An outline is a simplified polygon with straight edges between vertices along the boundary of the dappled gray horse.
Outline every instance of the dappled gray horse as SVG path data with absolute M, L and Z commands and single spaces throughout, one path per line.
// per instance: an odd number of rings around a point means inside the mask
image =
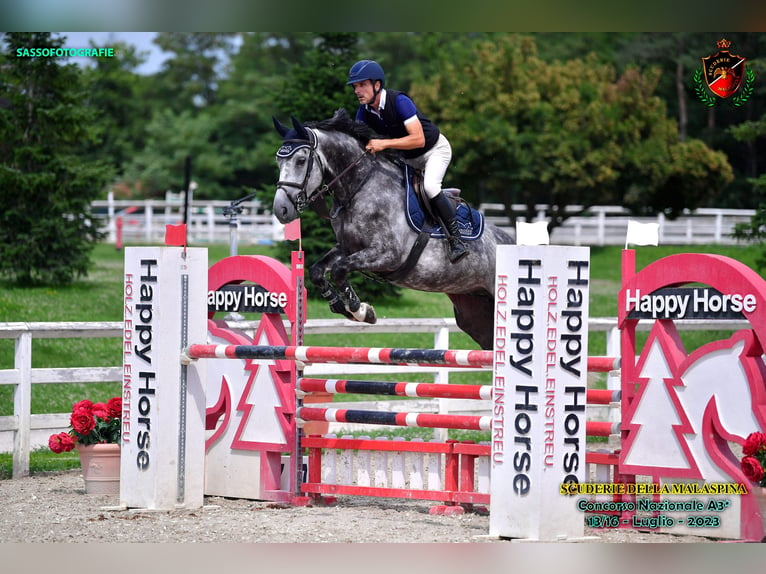
M 281 223 L 287 223 L 297 219 L 309 204 L 318 200 L 324 206 L 324 195 L 332 196 L 331 224 L 338 244 L 310 267 L 309 277 L 328 301 L 332 310 L 354 320 L 370 323 L 377 321 L 373 307 L 361 301 L 347 280 L 349 274 L 356 271 L 373 274 L 395 285 L 422 291 L 446 293 L 452 302 L 457 325 L 485 350 L 493 347 L 495 262 L 497 244 L 513 244 L 512 236 L 488 223 L 479 237 L 466 243 L 470 254 L 453 265 L 448 259 L 445 239 L 423 239 L 424 234 L 411 229 L 405 211 L 407 185 L 400 165 L 383 154 L 371 155 L 363 148 L 370 136 L 369 128 L 352 120 L 344 110 L 338 110 L 331 119 L 304 125 L 293 117 L 290 129 L 274 118 L 274 126 L 284 139 L 276 157 L 280 172 L 272 211 Z

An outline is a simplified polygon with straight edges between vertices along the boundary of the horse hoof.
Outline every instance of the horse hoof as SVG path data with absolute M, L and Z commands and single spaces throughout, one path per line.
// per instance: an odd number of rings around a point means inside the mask
M 366 303 L 361 303 L 359 309 L 353 313 L 354 317 L 357 321 L 372 324 L 376 323 L 377 319 L 376 314 L 374 308 L 370 305 Z

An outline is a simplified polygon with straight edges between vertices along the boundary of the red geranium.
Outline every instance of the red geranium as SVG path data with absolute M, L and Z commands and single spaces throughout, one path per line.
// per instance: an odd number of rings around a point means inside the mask
M 70 431 L 51 435 L 49 439 L 49 448 L 56 453 L 71 451 L 77 444 L 86 445 L 105 443 L 117 444 L 120 440 L 120 433 L 122 402 L 120 397 L 114 397 L 106 403 L 94 403 L 86 399 L 79 401 L 73 405 L 70 420 Z
M 759 432 L 754 432 L 747 437 L 743 446 L 743 454 L 747 456 L 753 456 L 762 448 L 766 445 L 766 434 Z
M 107 405 L 104 403 L 95 403 L 92 408 L 92 412 L 93 416 L 98 418 L 107 419 L 112 418 L 108 409 Z
M 74 449 L 75 445 L 73 438 L 67 432 L 62 432 L 50 436 L 48 444 L 50 449 L 55 453 L 68 452 Z
M 107 408 L 110 418 L 120 418 L 122 413 L 122 401 L 120 397 L 112 397 L 107 403 Z
M 766 488 L 766 433 L 754 432 L 747 437 L 743 446 L 743 457 L 741 461 L 741 467 L 743 472 L 748 479 L 759 484 L 759 485 Z
M 78 411 L 73 413 L 70 417 L 70 424 L 73 430 L 80 435 L 87 435 L 95 429 L 96 421 L 93 415 L 85 412 L 81 410 Z

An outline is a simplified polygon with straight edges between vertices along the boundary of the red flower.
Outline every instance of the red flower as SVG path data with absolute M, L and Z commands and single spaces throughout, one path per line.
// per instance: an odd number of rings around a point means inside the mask
M 755 455 L 761 448 L 766 448 L 766 434 L 759 432 L 752 432 L 746 439 L 742 450 L 744 455 L 749 456 Z
M 121 397 L 112 397 L 107 403 L 107 408 L 110 418 L 120 418 L 122 411 L 122 401 Z
M 64 431 L 50 436 L 48 443 L 51 450 L 55 453 L 69 452 L 74 449 L 75 446 L 74 441 L 70 435 Z
M 104 403 L 94 403 L 92 409 L 92 415 L 97 418 L 108 420 L 111 418 L 107 405 Z
M 90 400 L 84 399 L 74 404 L 72 408 L 73 413 L 83 410 L 89 414 L 92 412 L 93 404 Z
M 91 415 L 81 410 L 73 413 L 70 417 L 70 423 L 74 431 L 82 435 L 86 435 L 95 429 L 95 418 Z
M 110 399 L 106 402 L 94 403 L 86 398 L 73 404 L 70 419 L 70 428 L 68 433 L 61 433 L 49 436 L 49 446 L 52 451 L 58 453 L 72 450 L 76 445 L 111 444 L 120 444 L 122 401 L 119 396 Z
M 741 461 L 741 467 L 743 472 L 748 479 L 755 482 L 759 482 L 764 476 L 764 470 L 759 460 L 751 456 L 745 456 Z

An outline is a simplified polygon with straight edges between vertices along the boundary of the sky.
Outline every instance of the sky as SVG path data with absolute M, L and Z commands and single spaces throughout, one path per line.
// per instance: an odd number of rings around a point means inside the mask
M 99 46 L 103 46 L 113 42 L 121 41 L 136 46 L 138 52 L 149 52 L 148 60 L 137 69 L 138 73 L 145 74 L 152 74 L 160 70 L 162 64 L 168 55 L 162 52 L 152 41 L 157 32 L 60 32 L 61 36 L 66 36 L 65 48 L 86 48 L 90 46 L 91 39 Z

